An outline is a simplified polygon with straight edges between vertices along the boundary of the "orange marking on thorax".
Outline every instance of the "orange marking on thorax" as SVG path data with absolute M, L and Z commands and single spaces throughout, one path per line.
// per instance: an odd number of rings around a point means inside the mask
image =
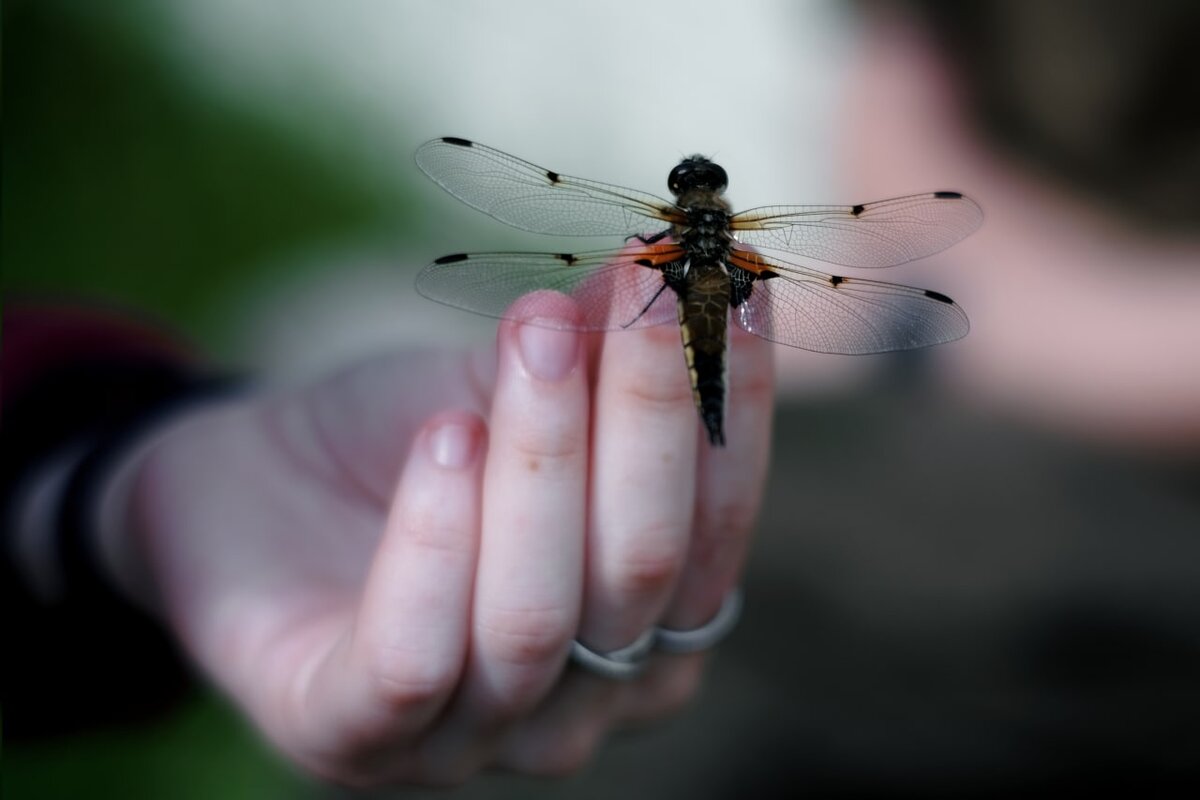
M 639 251 L 635 251 L 634 256 L 635 260 L 645 259 L 650 261 L 653 266 L 657 267 L 677 260 L 685 255 L 683 249 L 678 243 L 654 243 L 656 244 L 643 245 Z
M 741 249 L 734 249 L 729 256 L 729 261 L 736 266 L 755 274 L 760 274 L 765 271 L 774 271 L 774 266 L 771 261 L 757 253 Z

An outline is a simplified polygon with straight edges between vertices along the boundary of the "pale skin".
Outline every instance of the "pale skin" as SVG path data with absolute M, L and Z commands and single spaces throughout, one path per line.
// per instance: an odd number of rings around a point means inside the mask
M 234 699 L 284 754 L 316 775 L 351 785 L 458 783 L 486 766 L 534 774 L 563 774 L 582 766 L 611 729 L 667 716 L 689 700 L 698 685 L 704 656 L 655 656 L 646 673 L 628 684 L 591 676 L 567 664 L 573 636 L 602 651 L 624 647 L 655 623 L 684 629 L 707 622 L 739 579 L 767 468 L 773 391 L 771 345 L 740 332 L 733 335 L 727 449 L 713 450 L 703 438 L 689 387 L 678 329 L 671 326 L 607 335 L 581 335 L 502 321 L 494 353 L 418 352 L 376 358 L 300 391 L 235 399 L 174 420 L 126 472 L 132 477 L 110 502 L 125 523 L 106 528 L 104 553 L 115 581 L 161 616 L 205 674 Z M 541 295 L 526 304 L 527 317 L 572 317 L 573 305 L 561 296 Z
M 989 145 L 971 126 L 953 68 L 916 21 L 894 14 L 869 15 L 848 84 L 845 107 L 845 162 L 855 196 L 873 197 L 935 185 L 961 188 L 982 204 L 986 216 L 981 230 L 931 261 L 931 269 L 913 281 L 940 287 L 962 303 L 972 320 L 972 332 L 963 341 L 939 350 L 949 377 L 961 393 L 983 405 L 1111 446 L 1166 455 L 1194 453 L 1200 436 L 1200 371 L 1194 367 L 1200 347 L 1200 239 L 1194 233 L 1169 235 L 1141 229 L 1102 206 L 1103 198 L 1087 198 Z

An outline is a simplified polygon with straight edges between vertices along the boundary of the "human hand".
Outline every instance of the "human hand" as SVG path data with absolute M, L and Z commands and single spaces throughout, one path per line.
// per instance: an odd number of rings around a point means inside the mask
M 732 329 L 727 448 L 712 449 L 702 439 L 676 329 L 670 326 L 593 337 L 503 321 L 495 355 L 422 351 L 373 359 L 310 388 L 273 397 L 253 397 L 192 414 L 172 425 L 137 466 L 128 501 L 130 533 L 111 560 L 120 583 L 161 614 L 203 670 L 239 704 L 284 754 L 322 777 L 356 785 L 459 782 L 487 765 L 538 774 L 567 773 L 584 763 L 609 729 L 666 715 L 688 700 L 699 681 L 702 655 L 657 655 L 638 679 L 620 683 L 568 668 L 567 655 L 573 637 L 602 652 L 626 646 L 655 624 L 688 629 L 709 620 L 738 579 L 763 486 L 769 445 L 773 381 L 770 345 Z M 546 295 L 529 306 L 530 316 L 571 316 L 570 302 Z

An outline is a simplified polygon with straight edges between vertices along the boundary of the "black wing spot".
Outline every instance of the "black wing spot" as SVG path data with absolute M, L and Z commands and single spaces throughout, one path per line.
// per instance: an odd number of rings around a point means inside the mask
M 651 268 L 655 266 L 652 260 L 647 258 L 640 259 L 636 259 L 633 263 L 640 266 Z
M 456 137 L 443 137 L 441 141 L 448 144 L 465 147 L 472 147 L 474 143 L 468 140 Z
M 757 273 L 757 279 L 762 280 L 779 277 L 779 273 L 765 269 Z
M 951 305 L 953 305 L 952 299 L 945 295 L 932 290 L 925 290 L 924 292 L 925 296 L 937 301 Z
M 829 279 L 830 284 L 834 287 L 836 287 L 842 283 L 847 279 L 843 277 L 835 275 L 831 275 Z
M 852 215 L 856 217 L 860 216 L 865 209 L 863 204 L 859 204 L 852 206 L 851 211 Z
M 560 180 L 560 175 L 553 171 L 547 169 L 546 175 L 552 184 L 557 184 Z
M 460 253 L 443 256 L 436 259 L 433 263 L 439 265 L 460 262 L 468 259 L 470 255 L 463 253 Z
M 964 196 L 960 192 L 952 191 L 934 191 L 934 197 L 938 199 L 960 199 Z
M 577 257 L 575 255 L 567 253 L 561 253 L 556 255 L 555 257 L 569 265 L 573 265 L 577 261 Z

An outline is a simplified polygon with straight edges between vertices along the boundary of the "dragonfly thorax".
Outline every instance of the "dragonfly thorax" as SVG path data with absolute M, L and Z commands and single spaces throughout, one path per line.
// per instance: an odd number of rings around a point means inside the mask
M 676 225 L 674 234 L 685 251 L 692 257 L 702 260 L 723 262 L 728 256 L 733 244 L 733 238 L 730 229 L 730 209 L 724 198 L 711 191 L 695 189 L 680 195 L 679 206 L 684 213 L 686 224 Z

